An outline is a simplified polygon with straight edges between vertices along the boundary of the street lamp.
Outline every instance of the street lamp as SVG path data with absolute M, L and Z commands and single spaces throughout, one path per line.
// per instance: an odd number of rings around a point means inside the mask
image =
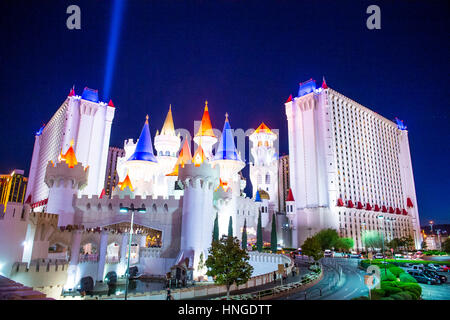
M 384 240 L 384 216 L 380 215 L 379 214 L 378 219 L 379 219 L 383 221 L 382 230 L 382 251 L 384 264 L 385 272 L 386 277 L 387 275 L 386 264 L 385 257 Z
M 131 247 L 133 229 L 134 217 L 134 212 L 137 211 L 140 213 L 145 213 L 147 209 L 143 208 L 138 208 L 136 209 L 132 203 L 130 207 L 120 207 L 119 212 L 122 213 L 127 213 L 131 211 L 130 233 L 129 239 L 128 250 L 127 268 L 126 271 L 126 281 L 125 296 L 125 300 L 127 300 L 128 289 L 129 283 L 129 269 L 130 265 Z
M 434 221 L 430 220 L 432 221 L 429 221 L 430 228 L 431 230 L 431 234 L 433 234 L 433 227 Z

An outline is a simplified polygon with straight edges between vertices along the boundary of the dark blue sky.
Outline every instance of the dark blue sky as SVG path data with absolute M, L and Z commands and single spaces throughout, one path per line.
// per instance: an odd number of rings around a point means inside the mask
M 213 127 L 222 128 L 225 112 L 229 112 L 232 128 L 255 128 L 262 120 L 271 127 L 280 129 L 280 153 L 288 153 L 287 123 L 283 104 L 290 94 L 297 94 L 298 83 L 312 77 L 319 81 L 324 74 L 329 86 L 390 119 L 398 116 L 408 127 L 419 208 L 422 223 L 434 218 L 435 223 L 450 223 L 450 205 L 448 199 L 450 188 L 450 140 L 448 92 L 449 78 L 449 6 L 448 1 L 247 1 L 134 1 L 125 4 L 110 97 L 117 107 L 111 137 L 111 145 L 122 146 L 124 138 L 138 137 L 146 113 L 150 115 L 152 134 L 161 127 L 170 102 L 173 107 L 175 127 L 193 129 L 193 120 L 201 117 L 204 100 L 208 98 Z M 0 172 L 8 172 L 15 168 L 24 168 L 28 174 L 35 134 L 43 122 L 47 122 L 63 101 L 74 83 L 78 95 L 85 86 L 97 89 L 102 93 L 106 72 L 105 67 L 112 13 L 110 1 L 16 1 L 0 2 L 2 17 L 0 23 L 0 108 L 1 115 L 0 138 Z M 81 30 L 67 30 L 66 25 L 66 7 L 75 3 L 81 7 Z M 377 3 L 381 9 L 381 30 L 370 31 L 366 27 L 366 7 Z

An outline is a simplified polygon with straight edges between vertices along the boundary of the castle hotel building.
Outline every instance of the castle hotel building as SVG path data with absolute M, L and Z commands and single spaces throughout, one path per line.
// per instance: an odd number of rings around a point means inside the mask
M 420 248 L 421 240 L 419 220 L 407 131 L 402 121 L 397 119 L 395 123 L 328 87 L 325 80 L 318 89 L 313 79 L 300 84 L 297 98 L 289 97 L 285 104 L 288 123 L 290 184 L 295 200 L 295 209 L 288 214 L 293 232 L 293 246 L 300 246 L 306 238 L 325 228 L 332 228 L 338 230 L 341 236 L 354 238 L 355 249 L 365 249 L 363 235 L 366 230 L 383 233 L 386 241 L 396 238 L 411 236 L 414 240 L 416 248 Z

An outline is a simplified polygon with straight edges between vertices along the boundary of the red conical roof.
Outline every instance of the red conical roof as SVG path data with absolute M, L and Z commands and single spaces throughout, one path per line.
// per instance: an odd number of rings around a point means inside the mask
M 292 100 L 292 94 L 291 94 L 285 103 L 291 102 Z
M 289 188 L 287 200 L 286 198 L 286 201 L 295 201 L 293 195 L 291 188 Z
M 108 106 L 115 108 L 115 107 L 111 99 L 110 100 L 108 104 Z
M 73 86 L 68 96 L 71 97 L 69 96 L 74 96 L 75 94 L 74 88 Z
M 323 89 L 327 89 L 328 87 L 326 83 L 324 76 L 323 78 L 322 87 Z

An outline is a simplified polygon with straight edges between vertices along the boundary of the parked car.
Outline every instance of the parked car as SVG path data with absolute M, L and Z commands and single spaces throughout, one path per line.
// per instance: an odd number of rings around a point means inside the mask
M 324 257 L 334 257 L 334 252 L 331 250 L 328 249 L 324 251 Z
M 383 259 L 384 257 L 385 256 L 381 253 L 376 253 L 374 256 L 375 259 Z
M 439 270 L 437 271 L 442 272 L 450 272 L 450 267 L 449 267 L 445 265 L 441 265 L 440 267 L 439 265 Z
M 421 272 L 425 270 L 425 268 L 423 264 L 413 264 L 409 269 L 408 271 L 417 271 Z
M 432 284 L 436 284 L 440 281 L 438 279 L 425 275 L 422 271 L 414 270 L 408 270 L 408 273 L 413 277 L 420 283 Z
M 361 258 L 361 254 L 355 253 L 357 252 L 353 252 L 350 254 L 350 258 L 362 259 Z
M 434 271 L 439 271 L 439 268 L 433 264 L 431 264 L 431 263 L 427 265 L 426 268 L 426 269 Z
M 443 275 L 438 274 L 436 271 L 429 270 L 425 270 L 424 273 L 426 275 L 430 277 L 433 277 L 439 280 L 440 283 L 446 283 L 447 281 L 447 277 Z

